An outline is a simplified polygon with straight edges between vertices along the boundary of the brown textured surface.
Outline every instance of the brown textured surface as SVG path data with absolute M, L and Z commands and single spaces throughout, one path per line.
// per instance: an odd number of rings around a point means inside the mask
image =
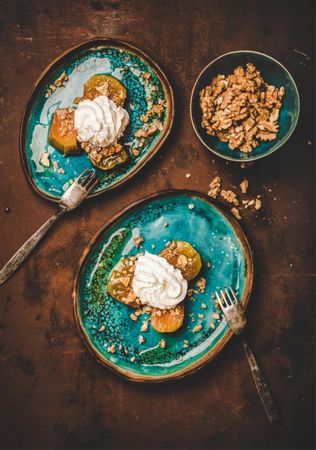
M 69 449 L 74 448 L 152 449 L 156 448 L 251 449 L 314 448 L 314 400 L 313 363 L 314 341 L 314 248 L 313 244 L 314 156 L 313 127 L 313 64 L 299 52 L 314 57 L 313 38 L 314 14 L 312 1 L 148 1 L 2 1 L 0 5 L 1 37 L 0 101 L 1 123 L 0 191 L 1 266 L 54 210 L 54 206 L 38 197 L 29 187 L 23 174 L 17 149 L 19 121 L 29 90 L 42 69 L 62 51 L 84 40 L 99 36 L 120 38 L 140 47 L 161 65 L 173 85 L 176 97 L 176 119 L 171 136 L 159 155 L 132 181 L 115 191 L 93 200 L 60 222 L 19 271 L 1 289 L 1 448 Z M 282 423 L 274 427 L 269 426 L 257 395 L 238 339 L 233 339 L 218 357 L 198 373 L 184 380 L 162 385 L 136 385 L 121 379 L 97 364 L 84 348 L 74 324 L 71 301 L 71 285 L 74 268 L 85 244 L 98 228 L 119 209 L 150 192 L 172 187 L 188 187 L 206 192 L 210 179 L 217 172 L 223 177 L 226 186 L 237 184 L 247 175 L 253 194 L 263 193 L 264 209 L 256 215 L 248 211 L 241 222 L 253 246 L 256 266 L 255 287 L 248 311 L 250 341 L 266 375 L 282 415 Z M 210 60 L 227 51 L 245 48 L 266 52 L 286 65 L 297 82 L 302 102 L 300 121 L 294 135 L 279 152 L 247 169 L 212 156 L 202 146 L 195 136 L 190 123 L 188 106 L 191 87 L 199 72 Z M 190 171 L 191 179 L 184 177 Z

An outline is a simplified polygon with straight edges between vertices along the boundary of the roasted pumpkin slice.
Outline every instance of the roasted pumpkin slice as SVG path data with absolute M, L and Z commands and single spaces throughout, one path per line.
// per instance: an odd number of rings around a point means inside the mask
M 174 240 L 169 244 L 161 251 L 159 255 L 163 257 L 172 265 L 180 270 L 184 278 L 189 281 L 195 278 L 199 273 L 201 269 L 202 265 L 201 258 L 199 254 L 189 243 L 182 241 L 178 240 Z
M 101 153 L 95 152 L 88 153 L 90 159 L 94 166 L 102 170 L 106 171 L 111 170 L 120 165 L 126 162 L 130 158 L 125 148 L 120 144 L 115 144 L 116 147 L 118 147 L 114 153 L 110 155 L 103 155 L 101 151 Z
M 166 310 L 162 310 L 156 308 L 152 310 L 151 319 L 151 326 L 158 332 L 165 333 L 169 333 L 177 331 L 181 327 L 183 323 L 184 317 L 184 308 L 183 304 L 179 304 L 174 308 Z
M 48 139 L 50 144 L 60 152 L 66 156 L 75 155 L 79 155 L 81 151 L 77 141 L 77 133 L 74 127 L 74 109 L 70 108 L 64 109 L 57 109 L 54 113 L 51 125 Z
M 140 306 L 140 302 L 137 298 L 132 288 L 132 281 L 135 269 L 135 265 L 136 257 L 128 257 L 120 260 L 117 264 L 113 269 L 110 276 L 108 283 L 108 292 L 114 299 L 134 308 L 138 308 Z
M 88 99 L 92 100 L 97 97 L 101 95 L 105 95 L 114 101 L 117 105 L 122 106 L 124 105 L 127 94 L 126 88 L 120 81 L 113 77 L 108 75 L 93 75 L 84 85 L 84 91 L 83 95 L 84 99 Z

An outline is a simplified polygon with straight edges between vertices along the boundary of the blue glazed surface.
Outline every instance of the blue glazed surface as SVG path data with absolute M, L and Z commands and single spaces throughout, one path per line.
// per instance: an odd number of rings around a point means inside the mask
M 92 165 L 84 151 L 80 156 L 65 157 L 61 154 L 48 143 L 48 136 L 52 115 L 57 108 L 70 107 L 77 107 L 72 101 L 77 97 L 81 97 L 83 93 L 83 85 L 92 76 L 98 74 L 106 74 L 111 75 L 122 81 L 127 90 L 127 98 L 124 106 L 130 115 L 130 122 L 121 141 L 127 149 L 131 147 L 137 148 L 137 143 L 134 139 L 134 134 L 143 124 L 140 119 L 152 105 L 159 101 L 169 99 L 163 85 L 149 63 L 131 51 L 104 45 L 82 50 L 63 59 L 56 69 L 49 71 L 44 83 L 38 88 L 28 116 L 23 145 L 30 176 L 40 193 L 54 199 L 59 199 L 72 181 L 83 171 Z M 97 169 L 100 181 L 94 192 L 100 192 L 117 183 L 125 177 L 146 158 L 165 130 L 163 129 L 148 139 L 142 149 L 140 156 L 136 157 L 130 154 L 130 160 L 116 170 L 105 172 Z M 70 79 L 47 99 L 46 94 L 49 87 L 64 71 Z M 49 152 L 51 163 L 49 168 L 42 166 L 40 160 L 42 152 Z M 169 113 L 170 104 L 167 100 L 167 107 L 160 121 L 164 124 Z M 53 166 L 53 162 L 57 162 L 59 167 L 63 169 L 65 173 L 61 173 Z M 150 73 L 150 80 L 144 80 L 143 73 Z
M 261 158 L 272 153 L 284 144 L 293 132 L 297 123 L 300 109 L 299 96 L 295 82 L 285 67 L 269 56 L 259 53 L 251 51 L 238 51 L 223 55 L 208 65 L 200 75 L 193 90 L 191 100 L 191 118 L 196 133 L 205 146 L 218 155 L 230 160 L 243 161 L 249 161 Z M 201 120 L 202 116 L 199 101 L 199 94 L 202 89 L 211 83 L 212 79 L 219 74 L 229 75 L 239 65 L 245 66 L 248 63 L 253 63 L 260 72 L 265 81 L 277 87 L 285 87 L 285 94 L 279 120 L 279 131 L 276 139 L 272 141 L 261 142 L 258 147 L 248 154 L 239 150 L 231 150 L 226 142 L 221 142 L 217 137 L 208 135 L 205 130 L 201 125 Z
M 77 287 L 77 313 L 87 341 L 101 360 L 111 362 L 117 370 L 144 377 L 171 377 L 184 370 L 189 369 L 217 346 L 229 331 L 226 321 L 213 319 L 213 314 L 217 312 L 213 295 L 215 291 L 226 286 L 232 286 L 238 293 L 240 299 L 244 298 L 247 279 L 252 268 L 248 267 L 244 248 L 230 223 L 221 212 L 205 199 L 187 194 L 172 193 L 142 203 L 134 209 L 127 211 L 111 225 L 103 230 L 89 252 L 82 266 Z M 110 273 L 114 266 L 123 256 L 136 254 L 145 250 L 157 254 L 173 239 L 188 241 L 200 253 L 203 264 L 200 275 L 207 279 L 206 293 L 193 295 L 195 300 L 185 300 L 185 323 L 176 333 L 158 333 L 149 326 L 149 332 L 141 333 L 140 328 L 142 323 L 149 316 L 141 316 L 137 322 L 131 321 L 130 314 L 135 310 L 114 300 L 107 292 L 107 284 Z M 133 238 L 141 235 L 145 239 L 141 249 L 136 249 Z M 201 323 L 203 327 L 202 331 L 194 334 L 193 327 Z M 112 344 L 116 344 L 116 354 L 111 354 L 107 350 Z M 166 349 L 161 349 L 158 342 L 165 338 L 167 345 Z M 145 344 L 139 344 L 137 337 L 141 334 L 146 338 Z M 186 339 L 189 343 L 187 347 L 183 344 Z M 204 314 L 203 318 L 199 318 L 197 314 Z M 135 357 L 135 361 L 131 362 L 130 357 Z M 127 356 L 123 349 L 129 350 Z M 189 287 L 195 287 L 192 281 Z M 205 310 L 201 304 L 206 304 Z M 213 322 L 215 329 L 210 326 Z M 168 222 L 168 227 L 163 226 Z M 211 263 L 210 269 L 207 263 Z

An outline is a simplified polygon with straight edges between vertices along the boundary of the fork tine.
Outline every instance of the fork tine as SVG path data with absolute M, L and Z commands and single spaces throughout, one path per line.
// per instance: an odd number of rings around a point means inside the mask
M 93 190 L 96 185 L 98 184 L 99 180 L 97 176 L 94 177 L 94 178 L 90 180 L 88 184 L 89 184 L 89 186 L 87 185 L 86 184 L 85 188 L 88 192 L 89 193 Z
M 90 182 L 91 181 L 95 179 L 96 175 L 95 171 L 92 169 L 88 175 L 84 178 L 80 184 L 81 184 L 81 186 L 87 189 Z
M 88 176 L 82 185 L 84 188 L 89 189 L 89 187 L 97 178 L 97 177 L 95 173 L 93 174 L 94 173 L 88 175 Z
M 87 169 L 77 178 L 76 182 L 83 187 L 85 187 L 91 178 L 94 177 L 95 173 L 95 170 L 93 169 Z
M 74 182 L 75 183 L 81 184 L 80 182 L 82 178 L 84 178 L 91 170 L 92 169 L 88 168 L 86 169 L 78 176 Z
M 224 293 L 221 289 L 220 292 L 220 293 L 223 301 L 226 307 L 230 306 Z
M 230 290 L 234 299 L 236 303 L 238 303 L 238 299 L 235 292 L 232 288 L 231 286 L 230 289 Z
M 224 307 L 224 306 L 220 297 L 219 293 L 216 291 L 215 293 L 217 300 L 218 301 L 220 306 L 223 311 Z
M 228 288 L 225 288 L 225 292 L 228 299 L 232 306 L 234 304 L 234 300 L 232 299 L 230 294 L 228 290 L 226 289 Z

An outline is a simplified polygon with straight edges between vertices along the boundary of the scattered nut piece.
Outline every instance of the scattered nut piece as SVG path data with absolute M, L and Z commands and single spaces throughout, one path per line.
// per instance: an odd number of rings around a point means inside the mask
M 107 351 L 110 353 L 114 354 L 116 351 L 116 346 L 114 345 L 112 345 L 108 347 Z
M 146 72 L 142 74 L 142 77 L 146 80 L 148 80 L 151 76 L 152 75 L 148 72 Z
M 188 208 L 190 209 L 194 209 L 194 205 L 192 204 L 188 204 Z
M 142 332 L 147 332 L 148 330 L 148 322 L 146 321 L 144 321 L 140 329 Z
M 144 336 L 140 335 L 139 334 L 138 340 L 139 344 L 143 344 L 146 340 Z
M 134 357 L 136 356 L 132 356 L 130 359 L 131 362 L 134 362 L 136 358 Z
M 215 326 L 213 322 L 211 322 L 210 325 L 211 328 L 214 329 L 215 329 Z
M 210 186 L 211 190 L 208 193 L 209 196 L 215 199 L 218 195 L 220 191 L 221 185 L 221 178 L 218 176 L 217 176 L 213 178 L 209 186 Z
M 203 327 L 202 324 L 198 324 L 200 325 L 196 325 L 193 329 L 193 332 L 196 333 L 202 330 Z
M 233 203 L 235 206 L 239 206 L 239 201 L 236 195 L 233 191 L 229 190 L 221 190 L 221 195 L 224 199 L 225 200 L 229 203 Z
M 203 319 L 204 318 L 204 314 L 198 313 L 198 318 Z
M 189 174 L 188 172 L 185 176 L 187 177 L 185 178 L 190 178 L 191 176 L 190 172 Z
M 187 266 L 188 262 L 188 261 L 187 257 L 183 254 L 180 254 L 177 259 L 177 266 L 182 269 L 183 269 Z
M 159 344 L 161 348 L 166 348 L 166 341 L 163 339 L 159 341 Z
M 207 309 L 207 305 L 204 303 L 201 304 L 202 309 Z
M 62 168 L 58 168 L 58 173 L 63 174 L 65 173 L 65 170 Z
M 255 201 L 255 206 L 254 206 L 256 210 L 259 210 L 261 208 L 262 204 L 261 200 L 258 198 L 256 198 Z
M 201 293 L 204 293 L 205 292 L 206 284 L 206 279 L 202 277 L 200 277 L 196 282 L 196 284 L 195 282 L 197 288 L 198 288 Z
M 99 329 L 98 331 L 100 332 L 104 331 L 106 327 L 104 326 L 106 325 L 102 324 Z
M 232 214 L 239 220 L 241 219 L 241 216 L 238 209 L 234 207 L 234 208 L 231 209 Z
M 220 318 L 220 315 L 217 313 L 213 313 L 212 317 L 217 320 L 221 319 Z
M 132 151 L 133 156 L 138 157 L 140 155 L 140 151 L 139 150 L 135 148 L 131 148 L 131 153 Z
M 144 238 L 140 236 L 135 238 L 134 237 L 134 242 L 136 247 L 139 248 L 140 248 L 141 244 L 144 242 Z
M 130 313 L 130 317 L 133 321 L 137 321 L 138 319 L 137 315 L 133 313 L 131 315 Z
M 247 179 L 244 179 L 239 185 L 242 193 L 245 194 L 247 193 L 248 188 L 249 184 Z
M 166 228 L 170 225 L 167 223 L 168 222 L 164 223 L 163 227 L 164 225 L 164 228 Z

